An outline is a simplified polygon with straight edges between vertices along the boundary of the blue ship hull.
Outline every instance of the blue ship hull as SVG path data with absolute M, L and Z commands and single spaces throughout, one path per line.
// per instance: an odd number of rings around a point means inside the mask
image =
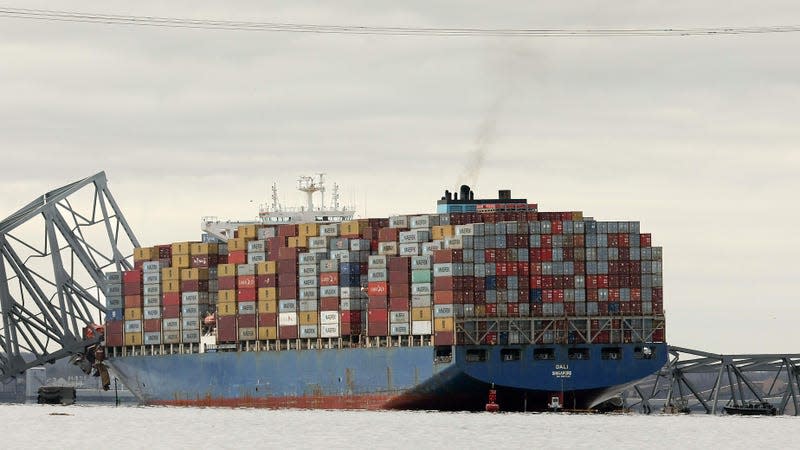
M 489 388 L 494 384 L 501 410 L 546 410 L 551 397 L 558 394 L 567 409 L 587 409 L 624 386 L 657 372 L 667 361 L 667 344 L 621 344 L 612 346 L 596 345 L 583 346 L 588 352 L 577 357 L 568 354 L 570 346 L 454 346 L 449 357 L 437 357 L 436 347 L 408 347 L 230 352 L 153 356 L 130 356 L 108 359 L 109 363 L 123 382 L 144 404 L 168 405 L 283 407 L 350 409 L 426 409 L 475 411 L 484 409 Z M 546 359 L 534 358 L 534 348 L 553 349 Z M 601 352 L 601 347 L 613 347 L 622 351 L 612 359 Z M 644 357 L 639 350 L 644 345 L 653 350 L 651 357 Z M 509 355 L 507 349 L 518 349 L 517 353 Z

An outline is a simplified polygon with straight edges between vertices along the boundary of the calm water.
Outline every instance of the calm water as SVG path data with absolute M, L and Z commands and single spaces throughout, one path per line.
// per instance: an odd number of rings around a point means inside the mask
M 3 428 L 0 448 L 40 448 L 61 449 L 84 448 L 231 448 L 308 448 L 321 449 L 356 448 L 404 448 L 427 449 L 457 448 L 480 449 L 505 448 L 711 448 L 800 448 L 800 417 L 743 417 L 610 415 L 526 414 L 328 411 L 142 407 L 20 405 L 0 405 Z

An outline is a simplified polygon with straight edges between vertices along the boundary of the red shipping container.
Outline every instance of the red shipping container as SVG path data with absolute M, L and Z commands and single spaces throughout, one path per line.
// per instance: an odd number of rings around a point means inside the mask
M 224 277 L 219 277 L 218 282 L 218 290 L 231 290 L 236 289 L 236 276 L 222 276 Z
M 241 302 L 256 301 L 257 297 L 257 289 L 253 288 L 248 288 L 244 289 L 237 289 L 237 301 Z
M 389 303 L 389 308 L 394 311 L 400 311 L 404 310 L 408 311 L 410 306 L 409 298 L 390 298 Z
M 124 299 L 124 308 L 141 308 L 143 305 L 142 295 L 125 295 L 123 301 Z
M 289 274 L 297 276 L 298 270 L 297 264 L 296 260 L 287 259 L 277 261 L 277 270 L 278 274 Z
M 298 278 L 296 273 L 279 273 L 277 277 L 277 282 L 279 287 L 288 286 L 297 286 Z
M 652 289 L 652 298 L 653 302 L 663 300 L 663 288 L 661 287 L 657 287 Z
M 404 257 L 391 256 L 388 258 L 388 262 L 387 266 L 389 271 L 410 272 L 410 258 Z
M 297 299 L 298 290 L 297 286 L 280 286 L 278 289 L 278 297 L 280 300 Z
M 106 347 L 120 347 L 124 346 L 124 335 L 121 333 L 108 333 L 104 336 L 105 342 Z
M 246 251 L 242 250 L 235 251 L 230 251 L 228 255 L 227 262 L 230 264 L 244 264 L 247 262 L 247 258 Z
M 388 287 L 386 282 L 368 282 L 368 296 L 388 296 Z
M 444 250 L 433 250 L 433 262 L 436 263 L 463 262 L 463 250 L 457 249 L 448 249 Z
M 486 316 L 489 317 L 496 317 L 497 315 L 497 304 L 491 303 L 493 304 L 486 304 L 485 308 Z
M 591 289 L 586 289 L 586 293 L 587 301 L 591 302 L 595 302 L 598 301 L 598 291 L 599 290 L 590 288 Z
M 301 252 L 299 248 L 288 247 L 282 246 L 278 250 L 278 261 L 296 261 L 299 253 Z
M 181 294 L 176 292 L 170 292 L 162 294 L 162 306 L 181 306 Z
M 320 310 L 323 311 L 338 310 L 339 306 L 339 297 L 320 297 Z
M 574 316 L 575 314 L 575 304 L 570 302 L 566 302 L 565 304 L 564 302 L 564 311 L 565 315 L 570 316 Z
M 388 322 L 368 322 L 367 327 L 368 336 L 388 336 Z
M 237 289 L 252 289 L 256 287 L 256 280 L 255 275 L 241 275 L 237 277 Z
M 384 296 L 370 296 L 367 302 L 368 309 L 374 309 L 383 310 L 387 308 L 388 304 L 388 297 Z
M 393 298 L 408 298 L 410 294 L 410 284 L 389 284 L 389 296 Z
M 298 327 L 293 325 L 289 326 L 282 326 L 278 327 L 278 335 L 279 339 L 298 339 Z
M 388 309 L 368 309 L 368 314 L 367 321 L 370 323 L 378 323 L 382 322 L 384 323 L 388 322 Z
M 339 282 L 339 274 L 336 272 L 331 272 L 329 273 L 321 273 L 319 276 L 319 282 L 320 286 L 337 286 Z
M 507 309 L 507 313 L 509 317 L 518 317 L 519 315 L 519 304 L 517 303 L 509 303 Z
M 441 345 L 455 345 L 455 336 L 454 332 L 450 331 L 444 332 L 446 331 L 436 331 L 434 334 L 434 344 L 438 346 Z
M 399 233 L 400 229 L 396 228 L 382 228 L 378 230 L 378 242 L 386 242 L 397 241 L 399 237 Z
M 281 224 L 283 225 L 278 225 L 277 230 L 277 236 L 282 237 L 290 237 L 298 235 L 298 229 L 297 225 L 293 224 Z
M 163 305 L 162 308 L 162 319 L 170 319 L 179 318 L 181 313 L 181 309 L 180 305 Z
M 122 278 L 123 284 L 134 283 L 141 283 L 142 279 L 142 270 L 131 270 L 129 271 L 123 271 L 123 275 Z
M 360 322 L 353 322 L 351 323 L 342 323 L 340 326 L 340 331 L 343 336 L 357 335 L 361 334 L 361 326 Z
M 208 292 L 208 280 L 185 280 L 181 282 L 181 292 Z
M 190 257 L 190 268 L 205 268 L 209 267 L 209 259 L 210 259 L 208 255 L 194 255 Z
M 545 253 L 542 255 L 549 255 L 550 259 L 546 259 L 546 261 L 551 261 L 552 259 L 552 236 L 547 234 L 543 234 L 545 235 L 541 235 L 541 246 L 543 250 L 550 250 L 549 253 Z
M 262 313 L 258 315 L 258 327 L 273 327 L 277 326 L 277 313 Z
M 410 272 L 394 271 L 389 271 L 389 275 L 388 279 L 390 284 L 410 284 Z
M 433 277 L 433 291 L 444 291 L 453 290 L 455 287 L 455 282 L 454 277 Z
M 648 234 L 640 234 L 640 247 L 647 248 L 647 247 L 651 247 L 651 234 L 647 233 Z
M 435 290 L 433 294 L 434 300 L 434 304 L 454 304 L 454 291 L 445 291 Z
M 122 334 L 124 329 L 124 321 L 120 320 L 114 321 L 107 321 L 105 324 L 105 328 L 106 334 Z
M 237 316 L 237 323 L 238 327 L 243 328 L 248 328 L 248 327 L 252 328 L 257 326 L 256 324 L 257 320 L 257 316 L 251 314 L 249 315 L 241 315 Z
M 217 318 L 217 341 L 224 343 L 236 342 L 238 339 L 236 316 L 221 316 Z
M 141 282 L 134 282 L 130 283 L 123 283 L 123 295 L 140 295 L 142 292 L 142 287 Z
M 164 245 L 159 245 L 158 247 L 159 259 L 167 259 L 171 258 L 172 254 L 171 250 L 172 246 L 171 244 L 168 244 Z
M 610 289 L 609 290 L 609 301 L 619 301 L 620 299 L 620 290 L 616 288 L 612 288 Z
M 264 275 L 256 275 L 256 287 L 259 288 L 275 287 L 277 284 L 277 274 L 266 274 Z
M 361 316 L 361 311 L 342 311 L 340 314 L 341 324 L 348 324 L 353 323 L 360 324 Z
M 143 322 L 143 328 L 144 332 L 161 332 L 161 325 L 162 319 L 144 319 Z
M 543 315 L 543 307 L 541 303 L 532 303 L 530 307 L 530 312 L 532 317 L 542 317 Z

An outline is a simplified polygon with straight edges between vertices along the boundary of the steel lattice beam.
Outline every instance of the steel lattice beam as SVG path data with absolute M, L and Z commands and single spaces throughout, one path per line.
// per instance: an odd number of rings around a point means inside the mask
M 105 291 L 104 270 L 117 271 L 132 268 L 127 255 L 139 244 L 108 188 L 105 172 L 94 175 L 46 193 L 0 222 L 0 310 L 2 317 L 0 332 L 0 381 L 19 375 L 29 368 L 83 351 L 84 347 L 96 342 L 97 338 L 86 340 L 82 333 L 83 326 L 103 321 Z M 44 235 L 44 241 L 37 243 L 33 235 Z

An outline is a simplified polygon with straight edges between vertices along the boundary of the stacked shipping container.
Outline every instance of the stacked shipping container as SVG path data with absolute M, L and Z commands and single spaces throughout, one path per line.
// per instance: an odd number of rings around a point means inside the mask
M 223 244 L 183 243 L 135 250 L 135 270 L 108 276 L 108 346 L 131 346 L 199 342 L 204 315 L 216 310 L 216 335 L 219 343 L 279 340 L 378 337 L 431 336 L 435 345 L 469 344 L 468 333 L 477 331 L 484 343 L 497 343 L 501 340 L 495 331 L 478 329 L 487 323 L 468 319 L 501 317 L 522 318 L 633 318 L 641 329 L 654 328 L 653 319 L 663 315 L 661 248 L 651 246 L 651 235 L 640 233 L 638 222 L 598 222 L 574 212 L 503 211 L 500 205 L 477 212 L 393 217 L 337 223 L 239 227 L 236 237 Z M 595 338 L 598 343 L 635 337 L 615 336 L 600 331 Z M 653 334 L 654 341 L 664 341 L 663 328 Z M 581 336 L 580 325 L 569 333 Z

